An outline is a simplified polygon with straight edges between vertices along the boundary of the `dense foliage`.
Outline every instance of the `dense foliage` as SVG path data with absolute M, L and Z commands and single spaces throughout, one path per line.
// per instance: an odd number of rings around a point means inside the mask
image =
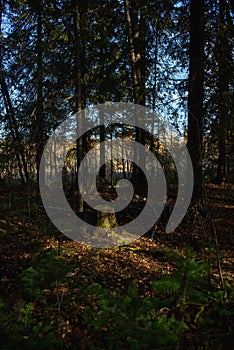
M 4 1 L 1 5 L 1 55 L 0 59 L 1 73 L 1 116 L 3 141 L 1 147 L 4 151 L 6 142 L 11 142 L 22 180 L 27 178 L 37 171 L 37 167 L 44 143 L 54 127 L 71 113 L 92 104 L 102 103 L 106 101 L 124 101 L 145 104 L 169 120 L 181 134 L 187 133 L 187 100 L 189 92 L 189 59 L 194 60 L 191 55 L 190 24 L 197 26 L 198 21 L 193 22 L 190 18 L 190 1 L 133 1 L 130 7 L 128 1 L 90 1 L 86 3 L 75 1 L 41 1 Z M 231 38 L 232 28 L 232 6 L 230 1 L 206 1 L 203 9 L 204 25 L 204 54 L 202 62 L 204 73 L 204 101 L 198 101 L 204 109 L 204 120 L 199 121 L 204 145 L 202 154 L 205 177 L 210 180 L 230 180 L 233 168 L 232 97 L 233 91 Z M 6 170 L 6 163 L 1 161 L 2 175 Z M 196 138 L 196 134 L 190 134 L 189 138 Z M 193 115 L 196 119 L 202 116 Z

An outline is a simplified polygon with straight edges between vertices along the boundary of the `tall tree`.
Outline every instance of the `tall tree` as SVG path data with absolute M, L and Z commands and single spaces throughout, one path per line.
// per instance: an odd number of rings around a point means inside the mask
M 231 56 L 231 48 L 229 45 L 228 31 L 229 33 L 228 24 L 228 6 L 225 0 L 219 0 L 218 12 L 219 11 L 218 17 L 217 52 L 218 74 L 218 118 L 218 156 L 217 175 L 216 180 L 219 184 L 226 179 L 226 168 L 228 136 L 228 123 L 230 114 L 231 114 L 229 101 L 230 77 L 231 76 L 230 72 L 232 71 L 231 64 L 232 59 Z
M 85 99 L 84 86 L 84 69 L 85 61 L 84 63 L 85 53 L 85 47 L 83 26 L 84 24 L 84 12 L 82 7 L 80 7 L 78 0 L 75 0 L 74 13 L 74 54 L 75 66 L 74 64 L 75 72 L 75 109 L 77 114 L 84 108 L 86 103 Z M 85 137 L 80 137 L 77 141 L 77 153 L 76 151 L 77 159 L 77 177 L 78 175 L 78 170 L 84 154 L 85 141 Z M 77 212 L 82 212 L 84 204 L 83 198 L 78 184 L 78 176 L 76 181 L 77 185 Z M 78 129 L 82 131 L 82 118 L 79 118 L 79 122 Z
M 99 94 L 99 103 L 106 103 L 106 71 L 107 51 L 106 47 L 107 41 L 107 26 L 105 22 L 105 14 L 104 1 L 101 1 L 100 19 L 99 20 L 102 27 L 100 25 L 100 32 L 99 34 L 101 39 L 99 42 L 99 59 L 100 71 L 101 77 L 100 75 Z M 102 165 L 99 171 L 99 176 L 101 180 L 105 179 L 106 175 L 106 170 L 105 157 L 106 159 L 105 150 L 105 144 L 104 144 L 106 137 L 106 128 L 104 124 L 100 126 L 100 163 L 104 165 Z M 100 123 L 104 123 L 104 119 L 102 115 L 100 117 Z
M 187 145 L 190 155 L 193 167 L 194 175 L 194 184 L 192 202 L 196 202 L 202 197 L 202 141 L 203 119 L 204 112 L 203 111 L 204 89 L 204 0 L 190 0 L 190 35 L 189 58 L 189 83 L 188 106 L 188 141 Z
M 125 0 L 125 9 L 127 28 L 129 49 L 130 53 L 130 57 L 132 72 L 132 80 L 134 95 L 134 103 L 145 106 L 145 84 L 146 80 L 145 73 L 146 45 L 146 23 L 145 4 L 145 0 L 138 1 L 134 0 L 130 2 L 129 0 Z M 139 167 L 135 164 L 133 164 L 133 171 L 132 180 L 134 184 L 136 191 L 140 194 L 145 195 L 145 184 L 143 174 Z M 136 142 L 142 143 L 144 146 L 145 142 L 145 134 L 143 129 L 136 128 Z M 144 161 L 142 158 L 141 163 Z
M 0 84 L 4 103 L 6 112 L 6 124 L 9 124 L 10 134 L 12 138 L 14 146 L 14 149 L 18 165 L 21 182 L 23 183 L 28 180 L 29 176 L 28 175 L 27 165 L 25 157 L 23 142 L 22 137 L 19 131 L 19 127 L 15 115 L 15 110 L 14 110 L 6 80 L 3 64 L 3 56 L 4 48 L 2 30 L 3 5 L 2 0 L 0 3 Z
M 44 144 L 45 138 L 45 125 L 44 121 L 43 100 L 43 42 L 42 35 L 43 37 L 42 12 L 43 5 L 41 0 L 34 4 L 36 6 L 35 10 L 37 18 L 37 25 L 36 23 L 37 29 L 36 49 L 37 59 L 37 95 L 36 118 L 36 135 L 35 133 L 36 141 L 36 158 L 37 180 L 37 187 L 39 191 L 39 176 L 40 162 L 45 160 L 42 159 L 43 155 Z M 41 178 L 41 183 L 44 183 L 45 179 L 44 167 L 42 167 Z
M 125 6 L 127 26 L 129 47 L 130 51 L 130 55 L 132 70 L 132 76 L 134 95 L 134 102 L 141 105 L 145 105 L 145 67 L 146 41 L 145 37 L 146 33 L 146 21 L 145 14 L 143 10 L 144 1 L 138 1 L 134 0 L 130 2 L 129 0 L 125 0 Z

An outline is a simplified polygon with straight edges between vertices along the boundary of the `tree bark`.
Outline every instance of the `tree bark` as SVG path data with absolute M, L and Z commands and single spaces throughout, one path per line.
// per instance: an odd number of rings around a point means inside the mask
M 146 24 L 145 15 L 143 9 L 144 1 L 137 2 L 136 0 L 128 1 L 130 0 L 125 0 L 125 11 L 127 27 L 128 40 L 130 53 L 130 57 L 132 70 L 132 76 L 134 96 L 134 103 L 145 106 L 145 60 L 146 42 L 145 38 L 146 32 Z M 137 165 L 133 163 L 133 168 L 132 181 L 134 185 L 136 192 L 141 195 L 145 195 L 145 190 L 143 173 Z M 136 141 L 145 146 L 145 134 L 144 129 L 136 128 Z M 142 158 L 140 162 L 145 162 Z
M 226 180 L 226 150 L 228 141 L 227 138 L 227 125 L 229 110 L 227 98 L 229 93 L 229 81 L 230 77 L 229 73 L 230 65 L 228 61 L 229 47 L 227 39 L 227 24 L 225 24 L 225 4 L 224 0 L 219 0 L 219 8 L 218 31 L 218 46 L 217 50 L 218 60 L 218 120 L 219 124 L 218 129 L 218 147 L 219 151 L 217 172 L 216 181 L 218 184 Z
M 37 188 L 39 192 L 39 177 L 40 163 L 42 161 L 44 165 L 43 152 L 45 140 L 45 125 L 44 121 L 43 100 L 43 52 L 42 29 L 42 4 L 40 0 L 37 4 L 36 13 L 37 11 L 37 41 L 36 45 L 37 55 L 37 101 L 36 124 L 36 157 L 37 179 Z M 45 181 L 45 169 L 42 165 L 41 178 L 42 185 Z
M 25 183 L 25 178 L 27 182 L 29 178 L 28 174 L 27 165 L 25 157 L 23 144 L 17 121 L 15 117 L 14 110 L 11 100 L 6 81 L 5 76 L 2 65 L 2 59 L 3 59 L 2 55 L 4 50 L 2 38 L 2 23 L 3 5 L 0 1 L 0 84 L 1 88 L 7 115 L 10 129 L 10 133 L 12 137 L 14 145 L 14 149 L 18 165 L 20 178 L 22 183 Z
M 84 14 L 81 8 L 80 8 L 78 0 L 76 0 L 74 12 L 74 38 L 75 46 L 74 44 L 75 76 L 75 109 L 78 114 L 85 106 L 85 92 L 83 83 L 84 81 L 84 67 L 85 45 L 84 38 L 82 28 L 84 18 Z M 76 185 L 77 191 L 77 213 L 82 212 L 84 208 L 84 202 L 78 183 L 78 173 L 79 167 L 83 158 L 85 145 L 85 137 L 83 136 L 77 140 L 76 145 L 77 171 Z M 77 125 L 78 129 L 82 131 L 82 118 L 79 118 L 79 125 Z
M 191 6 L 190 11 L 190 37 L 189 60 L 189 84 L 188 107 L 188 141 L 187 145 L 190 155 L 193 167 L 194 175 L 194 185 L 192 198 L 192 202 L 196 202 L 202 197 L 202 141 L 203 119 L 204 112 L 203 111 L 204 89 L 204 0 L 191 0 L 190 3 Z
M 99 102 L 101 103 L 105 103 L 106 101 L 106 71 L 105 62 L 106 58 L 105 39 L 105 34 L 100 45 L 100 59 L 99 63 L 101 68 L 100 71 L 100 83 L 99 98 Z M 106 139 L 106 126 L 101 124 L 100 129 L 100 145 L 101 143 L 100 150 L 100 163 L 103 164 L 100 169 L 99 172 L 99 179 L 104 180 L 106 176 L 106 168 L 105 161 L 106 157 L 105 150 L 105 145 L 104 143 Z M 104 119 L 102 115 L 100 117 L 100 123 L 104 123 Z

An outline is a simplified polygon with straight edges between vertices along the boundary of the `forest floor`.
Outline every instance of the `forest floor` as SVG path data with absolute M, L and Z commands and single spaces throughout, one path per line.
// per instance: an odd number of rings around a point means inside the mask
M 108 249 L 97 249 L 70 240 L 58 232 L 50 222 L 37 196 L 31 198 L 29 203 L 26 195 L 18 189 L 12 192 L 11 207 L 9 209 L 9 193 L 6 188 L 0 187 L 1 206 L 0 219 L 0 336 L 3 350 L 18 349 L 128 349 L 231 349 L 234 325 L 233 318 L 234 236 L 234 185 L 206 185 L 206 207 L 209 213 L 204 215 L 193 215 L 179 226 L 175 233 L 166 236 L 161 227 L 157 229 L 153 241 L 148 237 L 141 237 L 130 245 Z M 216 239 L 217 237 L 221 271 L 218 267 Z

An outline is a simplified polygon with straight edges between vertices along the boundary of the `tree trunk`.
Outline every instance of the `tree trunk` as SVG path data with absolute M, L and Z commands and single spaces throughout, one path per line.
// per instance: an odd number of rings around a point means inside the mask
M 7 115 L 9 120 L 10 133 L 14 144 L 14 149 L 18 165 L 20 178 L 24 185 L 26 177 L 26 182 L 29 179 L 26 160 L 25 159 L 24 149 L 21 134 L 20 134 L 17 121 L 15 117 L 14 110 L 12 104 L 5 77 L 2 65 L 2 61 L 3 57 L 2 57 L 4 50 L 2 36 L 2 19 L 3 5 L 1 1 L 0 6 L 0 84 L 4 101 L 5 106 Z
M 78 114 L 85 106 L 85 95 L 83 83 L 84 79 L 84 57 L 85 53 L 84 40 L 82 33 L 82 27 L 83 13 L 79 7 L 78 1 L 76 1 L 74 13 L 74 38 L 75 44 L 74 46 L 75 52 L 74 56 L 75 60 L 75 109 Z M 77 172 L 76 184 L 77 192 L 77 213 L 82 212 L 84 208 L 84 203 L 83 199 L 78 183 L 78 173 L 79 167 L 83 158 L 84 153 L 85 141 L 85 137 L 83 136 L 78 139 L 76 143 Z M 76 125 L 80 131 L 82 128 L 82 118 L 79 118 L 79 125 Z
M 100 45 L 100 65 L 101 69 L 100 73 L 101 73 L 100 77 L 101 83 L 100 81 L 99 102 L 101 103 L 105 103 L 106 101 L 106 85 L 105 87 L 106 82 L 105 59 L 106 61 L 105 44 L 105 38 L 104 36 L 103 41 Z M 106 159 L 105 151 L 105 147 L 104 143 L 106 138 L 106 129 L 105 125 L 101 125 L 100 128 L 100 145 L 101 143 L 100 150 L 100 163 L 103 164 L 100 169 L 99 172 L 99 179 L 104 180 L 106 176 L 106 172 L 105 157 Z M 104 119 L 102 115 L 100 117 L 100 123 L 104 123 Z
M 192 202 L 196 202 L 202 197 L 202 139 L 203 119 L 204 81 L 204 0 L 190 0 L 191 7 L 190 11 L 190 38 L 189 61 L 189 84 L 188 107 L 188 141 L 187 145 L 193 166 L 194 176 L 194 187 L 193 191 Z
M 111 206 L 107 205 L 98 205 L 93 209 L 97 210 L 97 225 L 98 227 L 107 228 L 112 228 L 117 226 L 117 222 L 116 215 L 113 208 Z M 107 213 L 103 211 L 106 209 L 108 209 L 110 212 Z
M 128 40 L 130 52 L 130 56 L 132 71 L 132 76 L 134 95 L 134 103 L 145 106 L 145 57 L 146 43 L 145 39 L 146 31 L 146 25 L 145 16 L 142 8 L 143 6 L 143 1 L 139 1 L 138 4 L 136 0 L 128 1 L 130 0 L 125 0 L 125 10 L 127 26 Z M 134 185 L 136 192 L 141 195 L 145 195 L 145 189 L 144 182 L 143 174 L 139 167 L 135 164 L 133 164 L 133 168 L 132 181 Z M 145 134 L 144 129 L 136 128 L 136 141 L 144 145 L 145 145 Z M 139 161 L 144 162 L 144 160 L 142 159 Z
M 43 153 L 45 138 L 45 130 L 43 110 L 43 56 L 42 58 L 43 52 L 42 29 L 42 5 L 41 1 L 39 1 L 36 8 L 37 14 L 37 41 L 36 45 L 37 55 L 37 101 L 36 124 L 36 157 L 37 179 L 37 188 L 39 192 L 39 178 L 40 162 L 42 161 L 44 165 Z M 42 185 L 45 181 L 45 169 L 42 165 L 41 180 Z
M 25 177 L 27 182 L 29 178 L 28 173 L 26 159 L 25 161 L 24 149 L 22 143 L 22 139 L 20 133 L 19 134 L 18 124 L 15 118 L 14 113 L 13 107 L 11 101 L 9 93 L 3 73 L 2 73 L 0 77 L 0 83 L 3 96 L 6 110 L 8 118 L 10 130 L 10 134 L 11 134 L 14 146 L 14 150 L 19 170 L 20 180 L 21 178 L 21 183 L 24 184 L 25 182 Z
M 219 124 L 218 131 L 218 146 L 219 152 L 217 173 L 216 182 L 219 183 L 226 180 L 226 147 L 228 142 L 227 139 L 227 124 L 229 112 L 227 97 L 229 93 L 229 83 L 230 77 L 229 73 L 230 65 L 228 61 L 229 47 L 227 39 L 227 25 L 225 22 L 225 4 L 224 0 L 219 0 L 219 9 L 218 32 L 218 46 L 217 50 L 218 58 L 218 120 Z M 230 57 L 231 60 L 231 54 Z

